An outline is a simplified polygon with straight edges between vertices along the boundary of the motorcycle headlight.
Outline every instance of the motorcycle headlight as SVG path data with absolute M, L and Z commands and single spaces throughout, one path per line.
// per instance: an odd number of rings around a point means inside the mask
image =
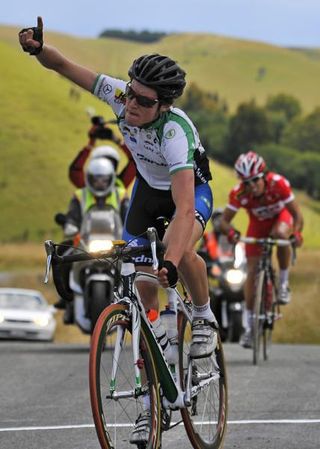
M 89 252 L 96 253 L 94 252 L 105 251 L 112 249 L 113 245 L 112 240 L 91 240 L 89 243 L 88 248 Z
M 231 285 L 236 285 L 240 284 L 244 281 L 245 277 L 245 273 L 243 271 L 235 269 L 231 269 L 226 272 L 225 277 L 226 281 Z

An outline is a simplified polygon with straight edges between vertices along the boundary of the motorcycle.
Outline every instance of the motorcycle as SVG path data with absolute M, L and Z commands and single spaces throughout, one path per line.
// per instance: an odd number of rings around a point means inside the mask
M 91 334 L 98 318 L 101 313 L 113 300 L 114 281 L 115 277 L 119 271 L 119 267 L 115 266 L 104 261 L 93 260 L 93 261 L 78 262 L 74 263 L 69 267 L 67 280 L 64 273 L 64 277 L 67 285 L 62 286 L 63 291 L 61 293 L 61 279 L 62 273 L 56 272 L 54 279 L 58 293 L 68 300 L 66 305 L 69 317 L 71 312 L 73 319 L 70 323 L 74 321 L 84 333 Z M 122 234 L 122 222 L 119 213 L 113 208 L 109 206 L 98 207 L 94 206 L 87 211 L 83 218 L 80 231 L 75 225 L 66 222 L 66 218 L 64 214 L 56 214 L 56 222 L 64 227 L 65 235 L 67 238 L 73 236 L 73 245 L 77 247 L 68 249 L 63 254 L 70 254 L 74 251 L 83 251 L 91 253 L 111 249 L 112 245 L 112 240 L 120 239 Z M 60 270 L 57 265 L 56 270 Z
M 241 243 L 236 244 L 233 251 L 230 251 L 230 244 L 223 241 L 225 236 L 221 236 L 221 254 L 218 259 L 212 260 L 204 249 L 199 250 L 198 253 L 206 261 L 207 272 L 209 283 L 209 291 L 211 307 L 219 324 L 220 328 L 221 337 L 223 341 L 238 342 L 243 332 L 244 290 L 244 284 L 247 276 L 246 271 L 246 259 L 244 249 Z M 224 252 L 224 246 L 226 247 Z

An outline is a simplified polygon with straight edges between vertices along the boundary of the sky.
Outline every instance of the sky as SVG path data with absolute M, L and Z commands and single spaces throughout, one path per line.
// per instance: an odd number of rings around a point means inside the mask
M 43 17 L 45 29 L 61 32 L 83 37 L 97 37 L 103 30 L 112 28 L 125 30 L 132 29 L 138 31 L 142 30 L 172 32 L 190 32 L 209 33 L 264 42 L 281 46 L 308 47 L 320 47 L 320 0 L 158 0 L 121 0 L 112 2 L 104 0 L 32 0 L 28 2 L 20 0 L 1 1 L 0 16 L 0 24 L 19 26 L 19 27 L 34 26 L 38 15 Z

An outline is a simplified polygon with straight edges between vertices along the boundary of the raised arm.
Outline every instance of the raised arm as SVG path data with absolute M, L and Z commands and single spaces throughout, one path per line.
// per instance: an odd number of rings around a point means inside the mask
M 43 41 L 43 22 L 41 17 L 38 17 L 37 22 L 37 27 L 26 28 L 20 31 L 19 36 L 19 41 L 24 51 L 28 52 L 31 55 L 35 56 L 42 65 L 47 68 L 55 71 L 86 90 L 91 91 L 92 87 L 97 76 L 97 73 L 72 61 L 67 58 L 55 48 L 44 44 Z

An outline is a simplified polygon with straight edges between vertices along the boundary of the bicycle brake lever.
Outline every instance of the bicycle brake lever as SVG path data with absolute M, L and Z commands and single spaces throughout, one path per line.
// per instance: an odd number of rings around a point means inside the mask
M 47 284 L 49 280 L 50 268 L 51 268 L 52 258 L 55 248 L 54 243 L 50 240 L 46 240 L 45 243 L 45 249 L 47 256 L 46 265 L 46 269 L 44 279 L 44 283 Z
M 153 262 L 152 267 L 154 271 L 158 270 L 159 266 L 159 264 L 156 251 L 157 243 L 157 238 L 158 238 L 156 229 L 153 227 L 151 227 L 147 229 L 147 235 L 150 242 L 152 255 Z

